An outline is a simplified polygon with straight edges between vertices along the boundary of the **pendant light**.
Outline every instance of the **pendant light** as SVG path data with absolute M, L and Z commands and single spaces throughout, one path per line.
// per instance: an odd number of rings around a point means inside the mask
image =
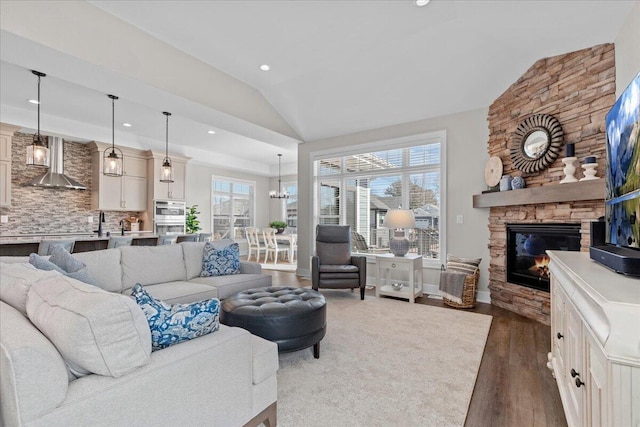
M 45 77 L 46 74 L 33 70 L 31 72 L 38 77 L 37 113 L 37 132 L 34 136 L 32 145 L 27 146 L 26 157 L 26 164 L 34 166 L 42 166 L 49 167 L 49 150 L 46 143 L 46 137 L 43 137 L 40 133 L 40 87 L 41 77 Z
M 161 169 L 160 182 L 167 183 L 173 183 L 174 181 L 172 177 L 172 169 L 171 160 L 168 155 L 168 128 L 169 116 L 172 114 L 168 112 L 162 112 L 166 117 L 166 148 L 165 157 L 163 161 Z
M 123 175 L 123 154 L 121 150 L 115 147 L 115 101 L 118 97 L 110 94 L 106 95 L 111 99 L 112 105 L 112 147 L 109 149 L 105 149 L 103 156 L 103 174 L 109 176 L 118 177 Z
M 269 193 L 270 198 L 279 199 L 285 199 L 290 197 L 288 193 L 287 192 L 283 192 L 281 186 L 281 160 L 282 154 L 278 154 L 279 165 L 278 182 L 278 190 L 271 190 Z

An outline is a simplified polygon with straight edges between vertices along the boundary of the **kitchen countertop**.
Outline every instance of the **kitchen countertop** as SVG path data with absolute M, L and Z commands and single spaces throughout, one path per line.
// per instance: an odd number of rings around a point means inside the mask
M 38 243 L 43 240 L 69 240 L 71 239 L 81 241 L 98 241 L 102 240 L 106 241 L 110 238 L 106 236 L 106 230 L 102 237 L 98 237 L 96 233 L 67 233 L 45 234 L 32 234 L 18 235 L 0 236 L 0 244 L 13 244 Z M 150 231 L 146 232 L 142 231 L 143 232 L 125 232 L 125 236 L 130 236 L 136 238 L 157 238 L 159 236 Z M 120 237 L 121 235 L 119 230 L 110 233 L 112 237 Z

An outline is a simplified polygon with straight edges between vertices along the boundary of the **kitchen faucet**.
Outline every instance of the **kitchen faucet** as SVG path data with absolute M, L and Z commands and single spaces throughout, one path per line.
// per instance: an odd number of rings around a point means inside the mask
M 120 223 L 119 223 L 121 227 L 121 236 L 124 236 L 125 234 L 124 220 L 120 220 Z
M 99 213 L 98 230 L 95 230 L 93 231 L 98 233 L 98 237 L 102 237 L 103 236 L 102 223 L 106 222 L 105 221 L 104 211 L 100 211 Z

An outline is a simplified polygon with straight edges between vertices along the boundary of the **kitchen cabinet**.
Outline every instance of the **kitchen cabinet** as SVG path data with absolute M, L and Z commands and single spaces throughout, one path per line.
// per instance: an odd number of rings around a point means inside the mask
M 590 260 L 587 252 L 573 252 L 550 251 L 551 293 L 551 339 L 550 366 L 556 379 L 567 421 L 569 426 L 640 426 L 640 330 L 638 326 L 640 318 L 640 279 L 619 275 Z
M 12 160 L 12 138 L 15 132 L 19 129 L 18 127 L 4 124 L 0 124 L 0 207 L 11 207 L 11 182 Z
M 119 177 L 107 176 L 102 173 L 104 149 L 108 149 L 110 145 L 93 142 L 89 144 L 92 151 L 92 209 L 110 211 L 131 211 L 136 212 L 147 211 L 147 161 L 145 153 L 142 151 L 123 149 L 123 176 Z
M 186 194 L 186 165 L 191 158 L 170 154 L 173 172 L 173 183 L 164 183 L 160 182 L 160 173 L 165 154 L 153 152 L 149 151 L 149 156 L 147 174 L 149 178 L 148 186 L 149 192 L 152 196 L 149 206 L 152 206 L 152 200 L 185 200 Z

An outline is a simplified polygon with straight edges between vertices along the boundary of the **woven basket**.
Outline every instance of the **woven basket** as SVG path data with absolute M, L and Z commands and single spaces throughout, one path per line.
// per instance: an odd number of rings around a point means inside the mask
M 474 308 L 476 301 L 476 294 L 477 284 L 479 276 L 479 269 L 476 268 L 473 274 L 468 274 L 465 279 L 462 298 L 461 297 L 462 303 L 460 304 L 444 297 L 443 298 L 444 303 L 449 306 L 456 308 Z

